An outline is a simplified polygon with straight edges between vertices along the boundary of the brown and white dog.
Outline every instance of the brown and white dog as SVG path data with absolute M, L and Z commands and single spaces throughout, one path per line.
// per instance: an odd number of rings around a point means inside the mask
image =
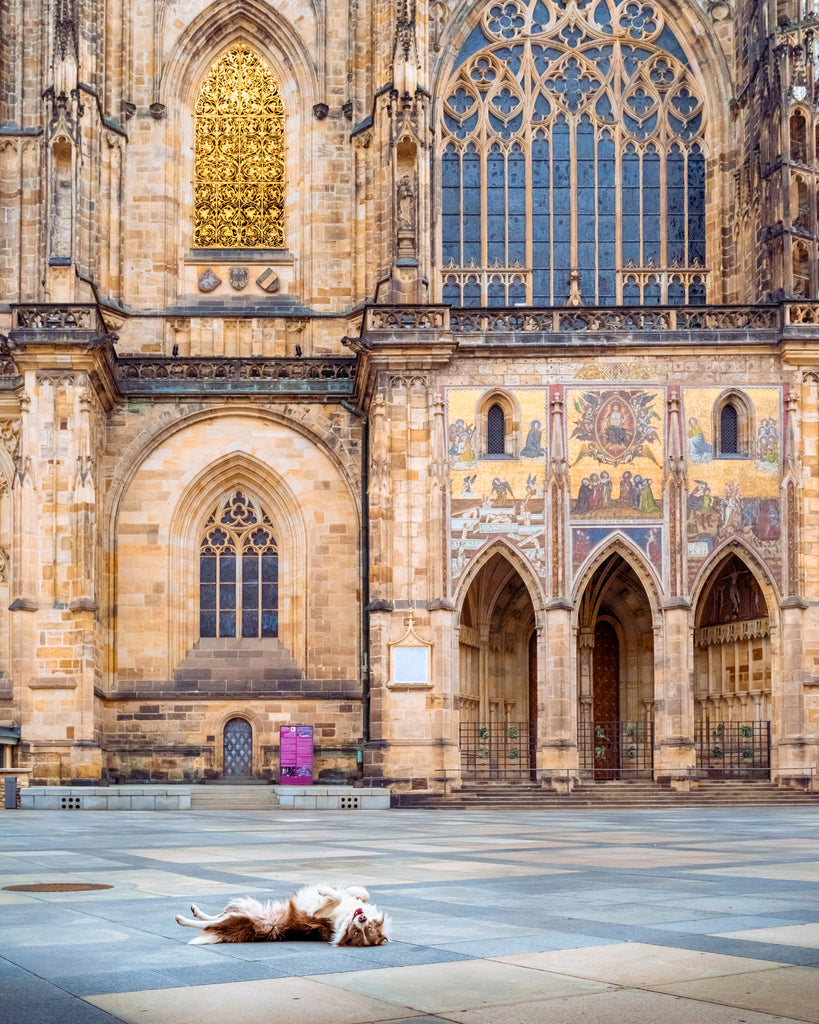
M 287 900 L 261 902 L 249 897 L 243 897 L 230 904 L 218 915 L 207 915 L 194 905 L 190 908 L 195 920 L 178 915 L 175 919 L 179 925 L 201 929 L 202 934 L 191 940 L 191 944 L 205 944 L 301 940 L 327 941 L 337 946 L 373 946 L 387 943 L 388 920 L 374 905 L 364 906 L 369 903 L 369 893 L 362 887 L 337 888 L 308 886 L 300 889 Z

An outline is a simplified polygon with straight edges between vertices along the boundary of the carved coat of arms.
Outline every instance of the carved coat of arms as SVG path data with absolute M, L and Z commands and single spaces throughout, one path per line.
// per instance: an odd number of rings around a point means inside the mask
M 231 267 L 229 270 L 229 281 L 231 286 L 236 290 L 241 290 L 245 288 L 248 282 L 249 276 L 249 272 L 247 268 L 241 267 Z
M 657 393 L 632 390 L 616 390 L 618 391 L 585 393 L 573 403 L 578 416 L 571 436 L 583 442 L 574 465 L 586 458 L 614 466 L 630 462 L 639 457 L 647 458 L 660 465 L 650 446 L 652 442 L 660 442 L 656 426 L 662 418 L 653 405 Z

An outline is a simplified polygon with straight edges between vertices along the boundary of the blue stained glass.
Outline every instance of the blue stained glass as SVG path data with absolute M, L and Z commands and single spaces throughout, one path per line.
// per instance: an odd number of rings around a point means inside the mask
M 520 305 L 526 303 L 526 290 L 524 282 L 519 278 L 514 278 L 509 287 L 509 294 L 508 305 Z
M 491 279 L 488 286 L 488 306 L 493 307 L 502 307 L 506 305 L 506 297 L 504 285 L 502 281 L 495 279 Z
M 668 289 L 668 303 L 672 305 L 684 305 L 686 300 L 685 287 L 679 277 L 674 277 L 670 283 Z
M 261 633 L 262 637 L 276 637 L 278 634 L 278 615 L 276 611 L 268 610 L 263 610 L 262 619 L 262 626 Z
M 623 292 L 623 305 L 640 305 L 640 290 L 639 286 L 634 279 L 629 279 L 624 283 Z
M 706 298 L 706 292 L 705 285 L 701 278 L 694 278 L 689 288 L 689 304 L 694 305 L 701 305 L 705 304 Z
M 679 147 L 674 146 L 668 156 L 666 166 L 666 192 L 667 214 L 666 222 L 667 244 L 667 260 L 669 264 L 683 264 L 685 259 L 685 161 Z
M 504 157 L 498 146 L 493 146 L 487 158 L 487 184 L 488 188 L 499 187 L 503 189 L 506 179 Z
M 705 231 L 704 158 L 701 153 L 694 152 L 688 157 L 688 254 L 689 262 L 697 261 L 704 266 L 705 260 Z
M 448 146 L 443 155 L 441 165 L 441 175 L 442 187 L 447 190 L 451 190 L 455 191 L 460 189 L 460 162 L 459 157 L 453 146 Z
M 594 21 L 599 29 L 606 33 L 613 33 L 611 18 L 611 13 L 608 4 L 604 1 L 598 4 L 594 11 Z
M 442 292 L 442 301 L 446 304 L 457 306 L 461 306 L 461 299 L 460 288 L 457 282 L 454 278 L 450 277 L 445 280 Z
M 216 637 L 216 612 L 212 610 L 206 611 L 200 609 L 200 636 L 204 638 L 212 637 Z
M 200 587 L 200 607 L 204 609 L 216 609 L 216 588 L 215 584 L 202 584 Z
M 228 584 L 222 583 L 219 588 L 219 604 L 221 608 L 232 609 L 236 607 L 236 585 L 233 583 Z
M 479 23 L 472 31 L 460 50 L 454 66 L 454 71 L 461 66 L 472 56 L 487 45 L 489 41 L 483 32 Z
M 657 278 L 650 278 L 644 289 L 644 296 L 643 301 L 645 305 L 656 305 L 660 303 L 661 295 L 661 286 Z
M 208 583 L 212 583 L 216 581 L 216 557 L 209 555 L 202 555 L 200 558 L 200 582 L 203 584 Z
M 633 146 L 629 146 L 623 155 L 622 164 L 622 258 L 624 264 L 631 260 L 635 266 L 640 264 L 640 180 L 639 157 Z
M 243 606 L 242 617 L 242 637 L 258 637 L 259 633 L 258 626 L 258 611 L 254 608 L 248 608 Z
M 654 147 L 650 147 L 643 158 L 643 265 L 648 265 L 652 262 L 657 266 L 661 262 L 660 239 L 660 159 Z
M 221 554 L 219 561 L 219 569 L 220 579 L 223 583 L 228 582 L 235 581 L 236 575 L 236 560 L 234 554 Z
M 691 65 L 683 49 L 680 45 L 670 28 L 666 25 L 655 41 L 655 45 L 666 50 L 675 56 L 685 67 L 690 69 Z
M 511 72 L 516 77 L 519 72 L 524 49 L 521 45 L 515 45 L 501 48 L 494 51 L 497 56 L 500 60 Z
M 219 635 L 222 637 L 235 637 L 236 631 L 236 616 L 235 611 L 220 611 L 219 616 Z
M 274 554 L 266 554 L 262 556 L 262 579 L 264 583 L 275 583 L 278 578 L 278 556 Z
M 259 562 L 257 554 L 248 554 L 243 557 L 242 576 L 244 584 L 254 583 L 258 581 Z
M 473 277 L 469 277 L 465 283 L 463 289 L 463 302 L 464 306 L 480 306 L 482 303 L 481 289 L 479 281 Z

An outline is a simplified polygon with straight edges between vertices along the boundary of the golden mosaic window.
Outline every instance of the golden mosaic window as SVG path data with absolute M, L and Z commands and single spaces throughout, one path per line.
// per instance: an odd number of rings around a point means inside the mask
M 205 248 L 283 248 L 285 244 L 284 215 L 285 187 L 285 115 L 278 86 L 270 70 L 258 55 L 242 43 L 230 48 L 212 67 L 202 87 L 195 109 L 194 246 Z
M 702 87 L 691 63 L 658 5 L 642 0 L 503 0 L 489 3 L 458 53 L 439 108 L 441 209 L 440 244 L 443 301 L 459 305 L 515 305 L 704 303 L 707 284 L 705 236 L 705 116 Z

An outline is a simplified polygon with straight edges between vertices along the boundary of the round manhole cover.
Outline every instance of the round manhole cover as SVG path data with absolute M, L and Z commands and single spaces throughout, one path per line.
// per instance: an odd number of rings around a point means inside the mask
M 61 882 L 53 883 L 38 883 L 11 885 L 3 887 L 3 891 L 34 892 L 72 892 L 112 889 L 112 885 L 105 884 Z

